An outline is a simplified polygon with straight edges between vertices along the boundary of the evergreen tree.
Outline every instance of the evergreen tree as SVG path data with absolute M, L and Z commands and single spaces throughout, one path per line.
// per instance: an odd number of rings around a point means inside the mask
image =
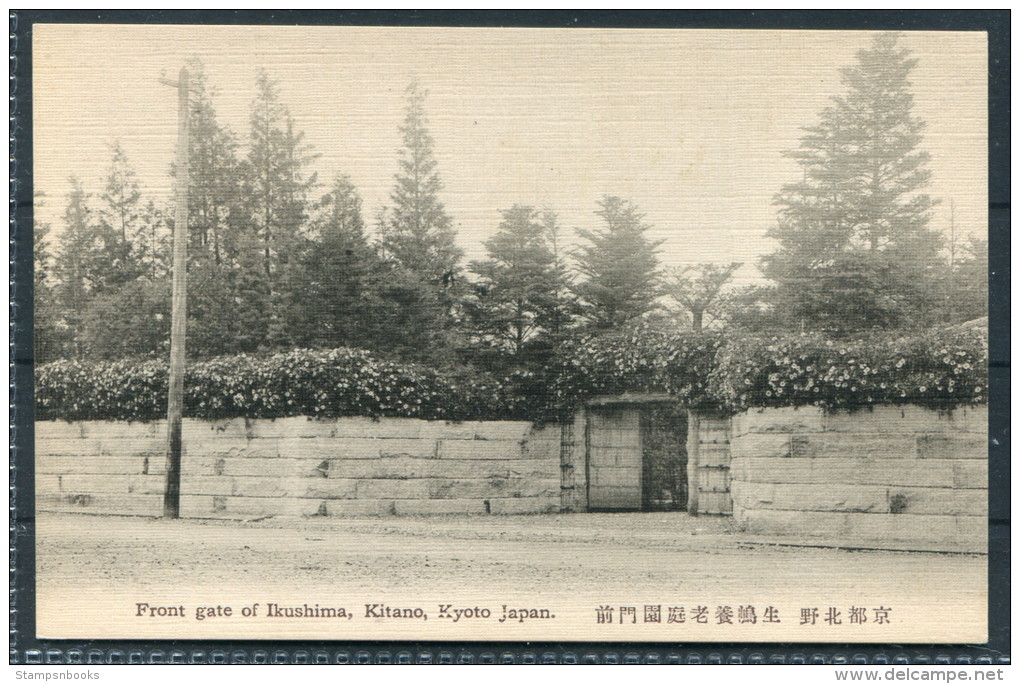
M 134 355 L 148 355 L 166 347 L 168 336 L 170 306 L 163 215 L 153 202 L 144 203 L 133 171 L 121 146 L 115 143 L 112 147 L 113 156 L 99 200 L 94 229 L 101 246 L 93 261 L 95 270 L 101 274 L 101 286 L 93 288 L 83 309 L 79 313 L 74 331 L 78 353 L 89 358 L 117 358 Z
M 407 109 L 400 130 L 405 145 L 400 153 L 399 168 L 391 198 L 393 205 L 380 211 L 378 223 L 381 235 L 380 249 L 390 268 L 379 292 L 384 307 L 379 311 L 390 334 L 378 340 L 379 345 L 406 359 L 436 364 L 450 363 L 452 351 L 461 345 L 456 316 L 464 288 L 459 276 L 459 261 L 463 254 L 456 244 L 452 221 L 438 197 L 442 184 L 434 154 L 434 141 L 427 128 L 424 104 L 427 92 L 413 81 L 406 90 Z
M 262 276 L 266 298 L 265 309 L 268 314 L 266 341 L 269 346 L 290 345 L 285 323 L 286 310 L 301 293 L 294 290 L 292 262 L 307 215 L 307 194 L 316 182 L 315 174 L 304 177 L 304 168 L 315 158 L 302 143 L 304 134 L 297 132 L 288 110 L 280 101 L 277 84 L 262 70 L 257 79 L 257 93 L 250 110 L 251 139 L 246 167 L 247 177 L 244 192 L 255 236 L 260 247 Z
M 928 154 L 918 150 L 924 123 L 912 113 L 913 102 L 908 77 L 916 62 L 907 50 L 898 46 L 896 34 L 878 34 L 870 48 L 858 51 L 856 64 L 842 70 L 842 81 L 847 91 L 822 111 L 817 124 L 806 129 L 799 148 L 786 154 L 801 166 L 802 180 L 786 185 L 776 197 L 780 221 L 768 234 L 779 242 L 779 250 L 763 259 L 762 271 L 777 284 L 777 311 L 786 313 L 795 326 L 843 334 L 865 329 L 923 323 L 934 305 L 931 285 L 940 244 L 937 234 L 927 228 L 934 201 L 920 191 L 929 181 Z
M 948 323 L 961 323 L 988 316 L 988 240 L 970 236 L 954 248 L 952 257 L 945 267 L 945 272 L 939 280 L 943 291 L 943 307 L 944 321 Z
M 56 295 L 56 286 L 53 275 L 53 256 L 50 241 L 51 224 L 37 219 L 34 223 L 32 232 L 33 246 L 33 294 L 34 306 L 33 317 L 34 339 L 33 343 L 35 364 L 42 364 L 62 357 L 68 342 L 68 331 L 61 318 Z M 45 200 L 43 193 L 37 191 L 34 198 L 34 215 L 39 217 Z
M 64 229 L 60 235 L 53 270 L 57 282 L 54 294 L 61 318 L 72 336 L 80 329 L 84 313 L 91 295 L 102 287 L 104 279 L 100 265 L 103 246 L 94 227 L 91 211 L 88 206 L 88 196 L 77 177 L 69 178 L 71 187 L 63 217 Z M 71 355 L 77 355 L 79 351 L 72 342 L 66 352 Z
M 455 233 L 451 221 L 437 195 L 443 187 L 434 153 L 434 140 L 428 131 L 424 105 L 427 92 L 415 81 L 408 86 L 405 93 L 407 104 L 405 119 L 400 128 L 404 144 L 399 162 L 400 171 L 395 178 L 396 182 L 391 198 L 394 206 L 385 211 L 381 219 L 382 246 L 387 256 L 436 291 L 445 290 L 457 273 L 462 251 L 455 245 Z
M 651 241 L 644 234 L 651 226 L 643 221 L 644 215 L 630 202 L 614 196 L 605 196 L 599 203 L 599 210 L 595 212 L 605 222 L 605 228 L 596 231 L 578 230 L 579 235 L 589 243 L 580 247 L 575 254 L 578 269 L 585 279 L 573 288 L 582 302 L 584 316 L 594 330 L 605 330 L 617 327 L 650 311 L 659 293 L 659 277 L 657 251 L 663 241 Z
M 112 158 L 104 184 L 104 190 L 98 197 L 100 203 L 96 213 L 96 229 L 105 251 L 104 278 L 106 286 L 115 288 L 129 282 L 144 272 L 145 229 L 143 223 L 141 195 L 135 174 L 120 143 L 116 142 L 111 147 Z
M 476 287 L 476 302 L 472 308 L 474 322 L 479 333 L 520 358 L 527 342 L 536 336 L 551 332 L 560 321 L 562 310 L 561 294 L 566 289 L 566 272 L 549 245 L 550 220 L 555 227 L 555 217 L 542 216 L 530 206 L 515 205 L 502 213 L 503 219 L 496 234 L 485 242 L 489 259 L 472 262 L 471 269 L 480 277 Z
M 311 236 L 303 243 L 297 263 L 295 288 L 303 294 L 290 310 L 291 320 L 289 326 L 298 345 L 319 347 L 372 346 L 379 334 L 380 303 L 376 291 L 383 277 L 383 264 L 366 237 L 362 209 L 362 200 L 348 175 L 338 175 L 321 201 L 319 211 L 311 223 Z
M 148 357 L 169 353 L 170 312 L 171 306 L 170 281 L 165 278 L 154 281 L 144 278 L 138 278 L 97 296 L 90 301 L 82 316 L 81 326 L 77 336 L 82 356 L 95 359 L 118 359 L 130 357 Z
M 98 211 L 99 219 L 112 232 L 117 234 L 121 242 L 128 243 L 136 237 L 140 220 L 140 205 L 141 195 L 134 170 L 129 165 L 126 154 L 119 141 L 111 145 L 112 159 L 106 179 L 104 191 L 99 197 L 103 204 L 102 208 Z
M 190 76 L 189 145 L 189 262 L 211 259 L 216 265 L 237 266 L 238 232 L 250 229 L 250 215 L 242 192 L 244 173 L 238 154 L 238 144 L 235 134 L 218 120 L 213 101 L 217 91 L 210 86 L 201 61 L 193 58 L 188 64 Z

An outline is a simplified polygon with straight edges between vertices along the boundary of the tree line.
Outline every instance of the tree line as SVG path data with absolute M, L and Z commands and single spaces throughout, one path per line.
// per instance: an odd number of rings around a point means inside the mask
M 595 204 L 591 226 L 576 229 L 577 245 L 564 245 L 564 228 L 553 210 L 518 204 L 501 211 L 496 232 L 485 242 L 486 258 L 465 264 L 451 217 L 440 199 L 443 188 L 426 111 L 427 92 L 417 82 L 407 86 L 397 171 L 388 204 L 376 212 L 371 233 L 361 198 L 350 177 L 341 173 L 322 183 L 310 169 L 317 155 L 305 142 L 273 79 L 260 72 L 244 140 L 217 119 L 213 90 L 199 62 L 191 61 L 190 143 L 188 353 L 193 357 L 299 348 L 361 347 L 387 357 L 438 366 L 466 365 L 484 368 L 541 367 L 567 343 L 589 334 L 618 334 L 634 324 L 689 328 L 728 327 L 736 331 L 818 331 L 836 337 L 965 321 L 985 314 L 987 272 L 984 241 L 947 242 L 930 225 L 935 201 L 922 191 L 930 176 L 928 155 L 919 149 L 923 124 L 913 113 L 908 78 L 915 62 L 892 34 L 880 34 L 842 74 L 845 89 L 805 132 L 799 148 L 788 153 L 801 168 L 802 178 L 777 193 L 778 222 L 768 233 L 778 247 L 758 264 L 769 284 L 735 289 L 730 283 L 740 264 L 707 264 L 665 272 L 643 212 L 630 200 L 608 194 Z M 47 249 L 49 225 L 35 223 L 36 363 L 63 358 L 115 358 L 164 355 L 169 348 L 171 207 L 143 197 L 124 149 L 115 142 L 100 193 L 90 194 L 72 177 L 59 235 Z

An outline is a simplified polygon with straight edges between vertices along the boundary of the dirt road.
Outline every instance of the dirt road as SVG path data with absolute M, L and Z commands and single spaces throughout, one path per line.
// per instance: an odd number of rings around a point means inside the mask
M 689 602 L 716 600 L 773 602 L 795 596 L 802 601 L 847 603 L 862 599 L 920 610 L 926 605 L 956 606 L 960 615 L 983 613 L 986 562 L 983 556 L 762 546 L 758 540 L 733 532 L 729 519 L 695 518 L 669 513 L 453 517 L 268 520 L 253 522 L 178 520 L 43 514 L 38 521 L 37 568 L 40 594 L 63 595 L 86 587 L 91 594 L 118 594 L 130 587 L 132 596 L 166 593 L 168 588 L 233 587 L 261 595 L 284 588 L 298 588 L 306 597 L 333 594 L 342 589 L 344 596 L 397 597 L 485 595 L 495 597 L 537 592 L 544 596 L 601 598 L 631 596 L 641 600 L 682 598 Z

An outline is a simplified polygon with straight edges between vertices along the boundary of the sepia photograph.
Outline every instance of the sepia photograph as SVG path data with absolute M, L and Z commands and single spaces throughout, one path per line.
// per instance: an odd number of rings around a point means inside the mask
M 703 642 L 975 644 L 989 641 L 988 34 L 980 31 L 657 29 L 38 23 L 31 33 L 33 183 L 35 598 L 37 637 L 51 639 Z

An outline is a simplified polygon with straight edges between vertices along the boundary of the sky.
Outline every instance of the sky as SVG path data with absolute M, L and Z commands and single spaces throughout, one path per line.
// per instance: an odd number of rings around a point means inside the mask
M 708 30 L 77 25 L 35 25 L 33 39 L 34 188 L 47 196 L 39 214 L 58 234 L 70 176 L 79 176 L 88 192 L 100 193 L 113 141 L 121 143 L 147 197 L 169 199 L 173 193 L 169 171 L 176 140 L 176 91 L 158 82 L 161 76 L 173 77 L 189 57 L 203 60 L 219 118 L 245 140 L 258 69 L 279 80 L 281 99 L 319 157 L 312 166 L 324 184 L 338 173 L 349 174 L 363 197 L 368 223 L 388 200 L 397 166 L 405 86 L 416 77 L 430 93 L 425 106 L 444 188 L 441 194 L 468 260 L 484 257 L 483 242 L 497 230 L 501 211 L 519 203 L 557 211 L 569 245 L 575 229 L 597 229 L 596 202 L 607 193 L 628 199 L 645 211 L 651 238 L 664 240 L 660 260 L 669 268 L 708 262 L 743 262 L 737 285 L 761 279 L 753 264 L 776 247 L 764 234 L 776 221 L 772 199 L 783 183 L 798 179 L 797 166 L 780 153 L 796 147 L 802 131 L 842 88 L 838 74 L 871 39 L 869 32 Z M 931 227 L 949 232 L 952 203 L 957 235 L 987 235 L 987 63 L 985 34 L 977 32 L 909 32 L 900 38 L 919 61 L 911 77 L 916 115 L 928 122 L 921 147 L 932 155 L 929 194 L 940 200 Z

